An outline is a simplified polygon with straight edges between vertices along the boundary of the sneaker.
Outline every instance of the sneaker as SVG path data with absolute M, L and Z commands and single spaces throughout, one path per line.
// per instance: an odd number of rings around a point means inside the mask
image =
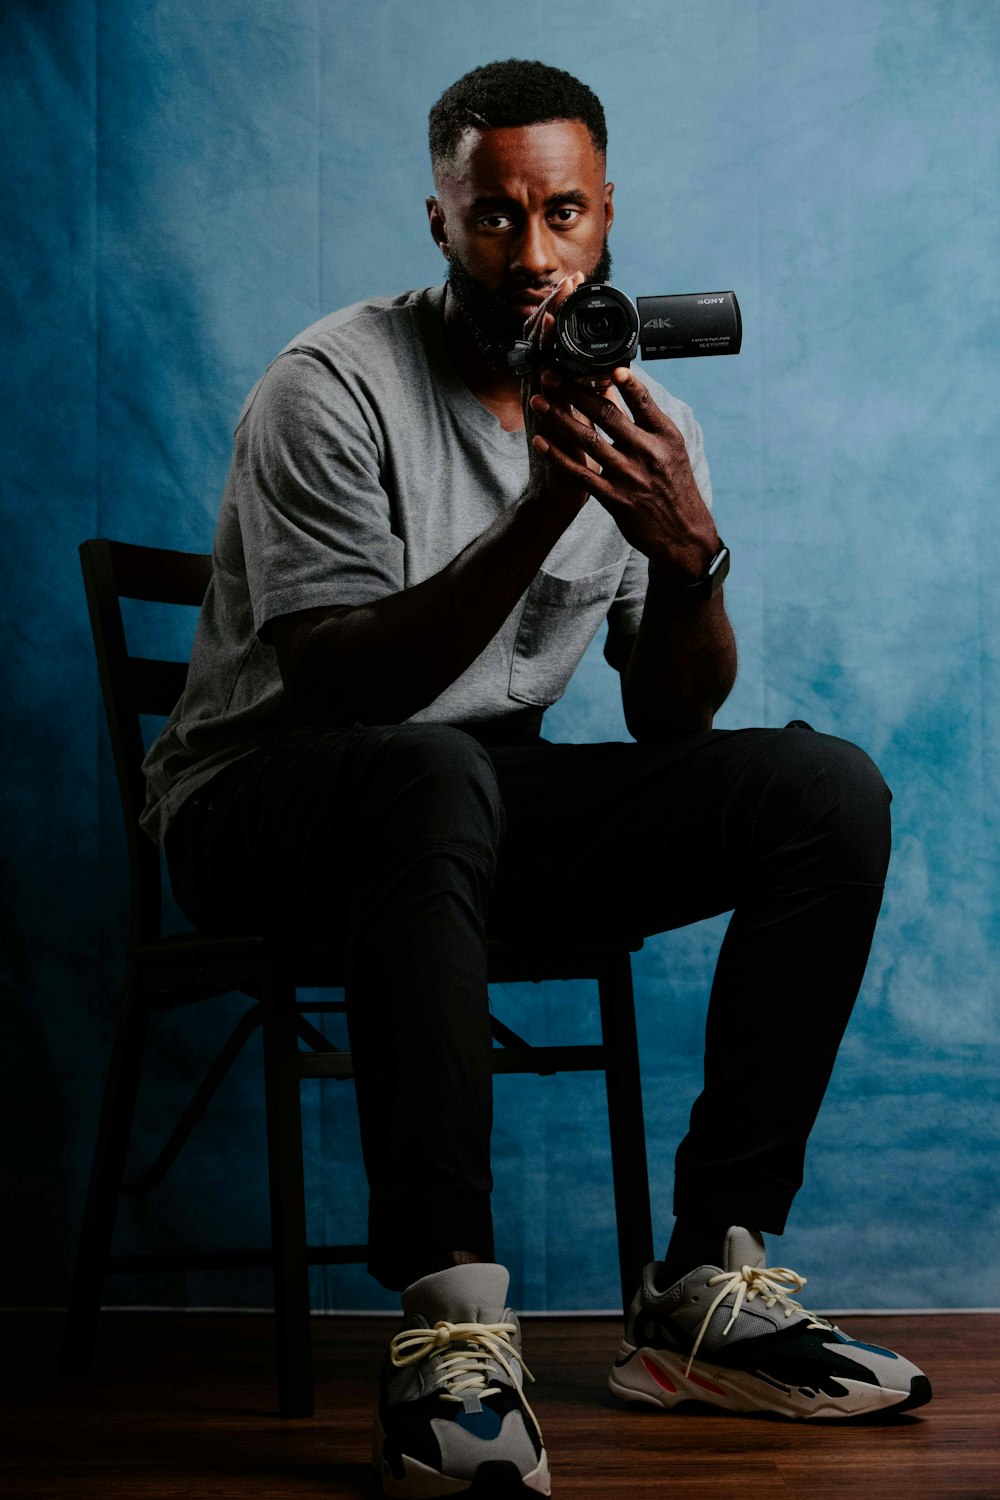
M 610 1391 L 618 1397 L 671 1409 L 691 1400 L 742 1413 L 764 1411 L 795 1418 L 854 1418 L 872 1413 L 909 1411 L 931 1400 L 930 1381 L 916 1366 L 889 1350 L 850 1338 L 831 1322 L 807 1311 L 788 1294 L 802 1290 L 806 1280 L 784 1267 L 766 1267 L 763 1242 L 754 1232 L 735 1226 L 726 1233 L 722 1267 L 703 1264 L 662 1293 L 655 1288 L 656 1262 L 645 1267 L 642 1286 L 631 1304 L 624 1339 L 609 1380 Z
M 380 1473 L 384 1496 L 421 1499 L 459 1494 L 482 1497 L 550 1495 L 548 1464 L 539 1425 L 522 1391 L 522 1371 L 533 1379 L 522 1362 L 519 1320 L 505 1304 L 510 1275 L 501 1265 L 476 1263 L 456 1266 L 420 1279 L 402 1293 L 404 1321 L 391 1343 L 382 1373 L 373 1458 Z

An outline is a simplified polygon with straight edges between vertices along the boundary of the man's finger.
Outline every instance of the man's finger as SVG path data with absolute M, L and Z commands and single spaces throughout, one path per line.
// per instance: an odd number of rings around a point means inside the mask
M 563 278 L 526 322 L 523 335 L 525 339 L 535 340 L 538 335 L 543 339 L 547 330 L 546 319 L 551 317 L 554 326 L 554 312 L 583 281 L 583 273 L 575 273 L 571 276 Z
M 532 398 L 532 406 L 540 416 L 542 427 L 539 435 L 544 442 L 554 446 L 558 452 L 570 454 L 590 469 L 599 468 L 620 479 L 627 473 L 627 460 L 612 443 L 606 441 L 592 423 L 577 413 L 558 408 L 551 408 L 537 398 Z
M 593 423 L 585 415 L 579 416 L 563 405 L 553 405 L 543 396 L 533 395 L 530 402 L 531 407 L 541 418 L 550 436 L 558 435 L 579 451 L 592 457 L 603 466 L 621 467 L 623 460 L 612 444 L 605 441 Z
M 575 459 L 548 439 L 537 434 L 532 440 L 533 446 L 539 455 L 562 471 L 580 480 L 588 492 L 603 503 L 615 501 L 618 497 L 617 488 L 602 473 L 588 466 L 586 462 Z
M 574 273 L 573 275 L 562 280 L 543 305 L 543 315 L 539 343 L 540 347 L 545 350 L 552 349 L 554 342 L 555 314 L 557 310 L 577 288 L 583 281 L 583 273 Z
M 616 443 L 634 434 L 636 425 L 619 402 L 576 380 L 573 385 L 561 388 L 555 400 L 570 403 L 576 407 L 592 421 L 606 431 Z
M 618 367 L 614 372 L 613 378 L 616 387 L 622 396 L 637 426 L 649 432 L 662 433 L 666 431 L 669 420 L 657 405 L 646 386 L 640 381 L 630 368 Z

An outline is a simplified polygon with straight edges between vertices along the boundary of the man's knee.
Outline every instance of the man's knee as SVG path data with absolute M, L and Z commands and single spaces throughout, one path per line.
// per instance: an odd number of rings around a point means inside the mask
M 877 765 L 865 751 L 851 741 L 820 733 L 797 730 L 781 731 L 781 744 L 790 749 L 798 767 L 803 768 L 806 775 L 822 777 L 832 798 L 847 808 L 855 808 L 878 823 L 887 817 L 891 793 Z
M 826 861 L 832 878 L 879 884 L 884 878 L 889 854 L 891 793 L 877 765 L 865 751 L 846 739 L 792 727 L 769 736 L 762 769 L 766 773 L 761 805 L 773 831 L 779 831 L 787 848 L 810 847 Z

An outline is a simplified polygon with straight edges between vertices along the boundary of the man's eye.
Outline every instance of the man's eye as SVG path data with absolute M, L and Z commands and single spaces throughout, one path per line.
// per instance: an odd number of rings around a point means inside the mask
M 563 207 L 556 210 L 552 216 L 558 224 L 568 224 L 576 221 L 580 216 L 582 211 L 578 208 L 572 207 Z
M 491 230 L 503 230 L 510 226 L 512 221 L 509 216 L 502 214 L 495 214 L 484 217 L 479 223 L 484 227 Z

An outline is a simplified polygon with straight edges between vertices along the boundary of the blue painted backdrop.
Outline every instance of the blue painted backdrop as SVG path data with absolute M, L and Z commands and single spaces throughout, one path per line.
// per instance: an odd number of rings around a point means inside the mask
M 3 314 L 4 696 L 5 1034 L 0 1100 L 12 1133 L 4 1195 L 16 1212 L 2 1299 L 58 1303 L 76 1230 L 106 1056 L 123 913 L 122 850 L 76 563 L 76 543 L 91 534 L 207 550 L 240 400 L 269 358 L 298 329 L 338 304 L 435 280 L 442 268 L 424 227 L 426 109 L 467 68 L 498 56 L 535 56 L 580 73 L 606 101 L 617 195 L 616 280 L 634 293 L 736 287 L 746 315 L 742 358 L 670 367 L 670 380 L 704 424 L 722 530 L 736 558 L 728 594 L 742 649 L 742 678 L 719 723 L 778 725 L 795 716 L 862 742 L 895 788 L 896 847 L 884 915 L 860 1004 L 811 1148 L 808 1181 L 775 1258 L 808 1272 L 816 1305 L 964 1306 L 1000 1303 L 996 1177 L 998 874 L 997 458 L 999 5 L 988 0 L 705 0 L 620 0 L 616 6 L 483 0 L 209 0 L 78 0 L 58 5 L 8 0 L 3 12 Z M 582 1078 L 497 1083 L 498 1241 L 523 1307 L 612 1307 L 616 1274 L 602 1089 Z M 159 1192 L 121 1215 L 122 1244 L 261 1241 L 265 1227 L 257 1057 L 249 1054 L 212 1109 L 199 1140 Z M 649 942 L 636 967 L 658 1241 L 668 1232 L 671 1158 L 698 1083 L 706 994 L 722 921 Z M 336 1239 L 362 1236 L 364 1194 L 349 1087 L 306 1088 L 314 1233 Z M 237 1010 L 223 1002 L 211 1016 L 175 1016 L 157 1032 L 140 1135 L 150 1149 Z M 548 725 L 557 738 L 624 737 L 614 682 L 594 651 Z M 536 1038 L 593 1035 L 595 1004 L 584 990 L 497 995 L 498 1010 Z M 119 1301 L 264 1303 L 266 1282 L 177 1277 L 117 1288 Z M 389 1305 L 360 1268 L 316 1276 L 317 1306 Z M 132 621 L 155 644 L 170 644 L 175 628 L 151 616 Z M 795 1067 L 795 1034 L 773 1037 Z

